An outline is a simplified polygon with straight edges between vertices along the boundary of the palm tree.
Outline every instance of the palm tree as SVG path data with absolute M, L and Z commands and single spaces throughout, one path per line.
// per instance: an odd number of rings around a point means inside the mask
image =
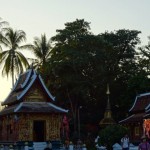
M 14 30 L 11 28 L 3 28 L 0 34 L 0 44 L 4 47 L 8 49 L 0 52 L 0 65 L 2 65 L 2 75 L 7 75 L 8 77 L 9 73 L 12 77 L 12 86 L 14 86 L 14 77 L 15 73 L 17 74 L 23 72 L 29 65 L 27 60 L 23 54 L 18 50 L 20 50 L 24 48 L 29 48 L 30 46 L 31 45 L 26 45 L 20 46 L 20 44 L 26 40 L 26 35 L 24 31 L 20 30 Z
M 33 44 L 32 49 L 34 56 L 35 54 L 36 60 L 35 58 L 33 64 L 36 69 L 42 69 L 45 65 L 47 63 L 49 56 L 50 58 L 50 53 L 51 47 L 50 38 L 47 42 L 47 40 L 45 33 L 43 36 L 42 34 L 40 38 L 36 37 L 35 36 Z

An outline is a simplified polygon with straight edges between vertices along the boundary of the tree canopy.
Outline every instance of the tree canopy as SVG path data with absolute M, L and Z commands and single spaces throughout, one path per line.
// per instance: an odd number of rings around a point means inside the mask
M 25 32 L 21 30 L 14 31 L 12 28 L 1 29 L 0 46 L 3 45 L 8 48 L 6 51 L 2 51 L 0 55 L 0 65 L 4 65 L 3 70 L 7 75 L 14 72 L 14 68 L 19 73 L 28 66 L 28 62 L 25 56 L 17 50 L 21 48 L 32 49 L 38 61 L 36 61 L 42 75 L 49 89 L 56 97 L 56 103 L 69 110 L 71 129 L 77 132 L 78 116 L 79 110 L 81 113 L 81 123 L 82 133 L 85 130 L 89 132 L 94 130 L 92 125 L 98 125 L 103 116 L 105 110 L 107 98 L 106 93 L 106 85 L 110 84 L 110 101 L 116 122 L 125 117 L 129 109 L 133 103 L 134 99 L 137 94 L 150 91 L 150 78 L 149 80 L 150 70 L 149 66 L 150 62 L 150 44 L 143 46 L 140 45 L 140 40 L 139 35 L 142 31 L 124 29 L 108 32 L 100 33 L 96 35 L 91 32 L 90 26 L 90 22 L 88 22 L 83 19 L 77 19 L 74 21 L 65 23 L 65 28 L 56 30 L 56 35 L 48 39 L 45 34 L 35 38 L 32 46 L 30 45 L 20 46 L 20 43 L 25 40 L 26 36 Z
M 57 100 L 61 105 L 71 109 L 73 119 L 72 122 L 76 127 L 77 121 L 77 113 L 79 106 L 83 106 L 82 113 L 83 111 L 82 121 L 86 123 L 92 123 L 97 124 L 102 119 L 106 104 L 106 86 L 109 82 L 111 92 L 110 99 L 112 107 L 114 113 L 118 113 L 113 117 L 117 120 L 120 120 L 127 112 L 132 103 L 137 92 L 144 91 L 145 87 L 143 86 L 148 80 L 148 84 L 149 82 L 148 76 L 146 74 L 146 70 L 140 67 L 139 59 L 140 53 L 136 50 L 140 43 L 140 38 L 137 36 L 142 32 L 135 30 L 129 30 L 123 29 L 112 32 L 107 32 L 95 35 L 90 32 L 90 23 L 83 20 L 78 19 L 75 21 L 66 23 L 64 29 L 58 30 L 56 36 L 52 37 L 52 42 L 54 46 L 51 51 L 51 56 L 49 60 L 49 71 L 48 73 L 50 78 L 48 83 L 50 88 L 53 89 Z M 134 86 L 130 83 L 136 81 L 136 78 L 140 82 L 141 86 Z M 117 112 L 121 110 L 120 114 Z

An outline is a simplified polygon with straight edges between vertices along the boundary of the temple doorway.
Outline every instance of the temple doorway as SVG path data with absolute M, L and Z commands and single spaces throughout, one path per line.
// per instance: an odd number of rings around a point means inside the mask
M 45 133 L 46 129 L 46 122 L 42 120 L 37 120 L 33 122 L 33 140 L 36 142 L 42 142 L 46 140 L 46 137 L 45 139 L 46 136 L 45 135 L 46 131 Z

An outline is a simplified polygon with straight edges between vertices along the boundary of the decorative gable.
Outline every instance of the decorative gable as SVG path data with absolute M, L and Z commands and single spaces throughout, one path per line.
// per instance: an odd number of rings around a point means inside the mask
M 118 122 L 121 123 L 125 123 L 138 122 L 142 122 L 144 118 L 148 116 L 148 109 L 150 105 L 150 93 L 143 93 L 145 94 L 141 94 L 137 96 L 136 96 L 135 100 L 130 110 L 129 109 L 130 114 L 131 115 L 126 118 Z
M 46 99 L 44 94 L 40 89 L 36 88 L 32 88 L 28 93 L 24 100 L 26 102 L 46 102 Z
M 30 69 L 25 72 L 26 73 L 21 74 L 15 84 L 15 85 L 12 90 L 8 96 L 2 104 L 3 105 L 12 105 L 18 103 L 19 103 L 24 100 L 27 101 L 46 101 L 54 101 L 55 99 L 49 91 L 45 85 L 45 84 L 41 76 L 34 71 L 36 70 Z M 40 87 L 36 87 L 37 84 Z M 35 87 L 37 88 L 34 88 Z
M 137 96 L 136 97 L 135 101 L 133 105 L 129 111 L 129 112 L 133 113 L 138 112 L 145 112 L 145 110 L 150 103 L 150 93 L 143 93 L 145 94 L 141 94 Z

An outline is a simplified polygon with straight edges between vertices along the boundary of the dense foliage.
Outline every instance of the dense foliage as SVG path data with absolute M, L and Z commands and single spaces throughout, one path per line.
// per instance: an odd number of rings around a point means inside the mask
M 134 97 L 140 92 L 144 92 L 149 89 L 148 85 L 149 81 L 146 71 L 139 62 L 139 58 L 140 54 L 137 50 L 137 47 L 140 42 L 138 35 L 141 31 L 131 30 L 126 30 L 124 29 L 108 33 L 108 32 L 97 35 L 92 34 L 90 31 L 90 23 L 83 20 L 76 20 L 76 21 L 65 24 L 65 28 L 62 30 L 57 30 L 57 34 L 52 39 L 54 46 L 51 52 L 51 57 L 49 63 L 49 73 L 51 81 L 50 84 L 51 89 L 53 89 L 59 104 L 65 107 L 70 109 L 71 117 L 71 122 L 74 127 L 74 130 L 76 130 L 77 120 L 77 114 L 79 106 L 82 106 L 82 110 L 81 118 L 83 124 L 94 124 L 98 125 L 99 122 L 103 116 L 105 105 L 106 107 L 106 86 L 109 82 L 111 93 L 110 98 L 115 120 L 117 121 L 124 117 L 134 101 Z M 87 131 L 88 129 L 82 128 Z
M 112 145 L 116 143 L 120 143 L 122 137 L 124 137 L 124 135 L 128 133 L 128 129 L 122 126 L 118 125 L 112 125 L 108 126 L 100 131 L 99 136 L 100 136 L 99 145 L 104 145 L 108 148 L 106 149 L 112 149 Z
M 74 21 L 66 23 L 64 29 L 60 29 L 56 30 L 56 35 L 51 38 L 52 39 L 48 41 L 44 33 L 40 38 L 35 37 L 33 45 L 27 45 L 25 48 L 32 50 L 36 59 L 32 62 L 33 66 L 37 66 L 43 77 L 51 93 L 56 96 L 56 103 L 62 107 L 69 109 L 68 118 L 69 116 L 71 132 L 77 133 L 79 120 L 79 115 L 80 113 L 81 133 L 81 137 L 94 136 L 98 129 L 98 125 L 103 116 L 105 110 L 107 98 L 106 93 L 106 85 L 110 84 L 110 100 L 113 116 L 116 122 L 124 118 L 132 104 L 136 95 L 141 93 L 150 91 L 150 82 L 149 78 L 150 70 L 149 66 L 150 62 L 150 44 L 141 47 L 139 37 L 140 31 L 134 30 L 122 29 L 110 32 L 100 33 L 97 36 L 90 31 L 90 23 L 81 18 Z M 8 35 L 2 34 L 3 28 L 1 25 L 1 32 L 0 41 L 6 46 L 10 44 L 14 44 L 9 49 L 8 53 L 12 58 L 8 57 L 8 61 L 4 62 L 4 58 L 6 58 L 5 51 L 2 50 L 0 54 L 0 60 L 6 67 L 7 74 L 12 69 L 11 72 L 14 72 L 12 67 L 16 67 L 14 63 L 15 59 L 19 60 L 19 65 L 25 61 L 25 57 L 23 55 L 16 55 L 22 53 L 15 53 L 17 49 L 15 48 L 20 48 L 17 42 L 21 42 L 25 37 L 25 32 L 19 30 L 20 39 L 16 39 L 15 44 L 9 42 Z M 18 30 L 16 31 L 9 27 L 4 29 L 12 32 L 13 38 L 10 35 L 10 39 L 14 39 L 15 35 L 18 35 Z M 4 37 L 8 43 L 3 42 Z M 0 43 L 0 48 L 3 49 L 2 45 Z M 22 71 L 22 68 L 16 72 Z M 22 56 L 23 60 L 19 59 Z

